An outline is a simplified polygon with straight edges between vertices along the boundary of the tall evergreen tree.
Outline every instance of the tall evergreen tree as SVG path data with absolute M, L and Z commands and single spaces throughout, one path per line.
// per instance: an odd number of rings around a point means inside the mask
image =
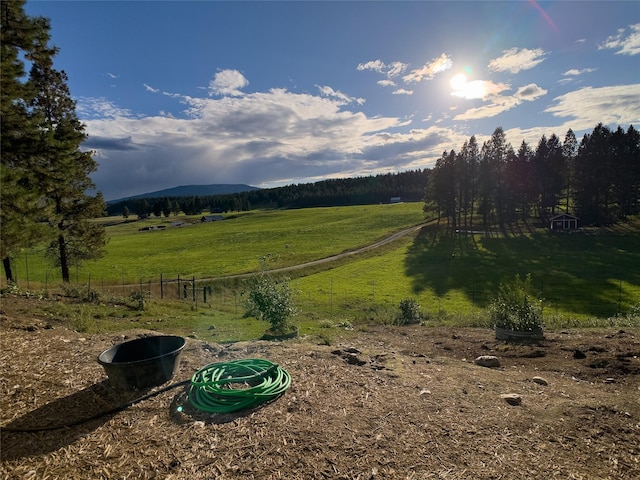
M 520 212 L 521 219 L 524 221 L 528 220 L 532 204 L 534 204 L 538 192 L 533 167 L 533 161 L 534 153 L 527 143 L 523 140 L 517 153 L 513 167 L 513 176 L 511 181 L 516 185 L 512 186 L 516 196 L 516 207 Z
M 570 207 L 570 202 L 573 186 L 573 179 L 575 159 L 578 151 L 578 143 L 572 128 L 567 131 L 562 147 L 562 150 L 566 167 L 566 182 L 565 209 L 565 213 L 569 213 Z
M 479 176 L 480 188 L 480 199 L 479 210 L 483 218 L 483 223 L 486 227 L 492 220 L 492 215 L 496 215 L 499 224 L 503 225 L 507 217 L 506 212 L 508 204 L 507 198 L 508 192 L 504 172 L 507 161 L 509 155 L 513 155 L 513 150 L 511 146 L 506 140 L 506 135 L 502 127 L 497 127 L 488 141 L 482 146 Z
M 626 132 L 620 127 L 611 135 L 612 174 L 613 185 L 611 186 L 616 219 L 625 220 L 630 215 L 637 213 L 637 205 L 640 185 L 639 181 L 640 155 L 640 138 L 638 133 L 631 125 Z
M 1 61 L 0 72 L 1 78 L 0 99 L 1 181 L 0 204 L 0 252 L 7 281 L 16 281 L 11 265 L 11 258 L 42 239 L 47 232 L 40 220 L 43 208 L 32 167 L 37 150 L 38 131 L 37 126 L 39 113 L 32 110 L 29 105 L 37 93 L 32 81 L 25 80 L 26 74 L 22 58 L 32 62 L 36 55 L 53 54 L 44 47 L 49 40 L 48 23 L 44 18 L 34 18 L 26 15 L 23 8 L 25 1 L 0 2 L 0 23 L 1 38 L 0 43 Z
M 628 195 L 624 198 L 625 212 L 629 215 L 635 215 L 640 213 L 640 132 L 631 125 L 630 125 L 626 133 L 626 141 L 624 153 L 625 159 L 625 164 L 630 180 L 628 190 Z
M 546 181 L 548 185 L 548 202 L 552 215 L 556 215 L 556 209 L 559 203 L 563 190 L 566 185 L 566 163 L 562 144 L 558 136 L 553 133 L 549 138 L 548 144 L 549 154 L 548 177 Z
M 30 32 L 26 47 L 18 47 L 18 54 L 23 54 L 31 63 L 31 71 L 23 89 L 16 89 L 6 101 L 20 106 L 22 118 L 28 118 L 28 122 L 22 124 L 22 134 L 15 134 L 14 130 L 9 131 L 8 145 L 12 154 L 6 164 L 3 151 L 3 189 L 7 178 L 11 178 L 25 188 L 13 190 L 12 202 L 25 210 L 39 209 L 38 217 L 26 217 L 22 222 L 28 231 L 38 230 L 43 225 L 49 225 L 48 233 L 39 241 L 51 239 L 47 252 L 61 269 L 63 282 L 69 282 L 69 267 L 71 263 L 101 256 L 106 242 L 104 228 L 88 220 L 103 214 L 104 206 L 102 195 L 90 196 L 86 193 L 95 187 L 88 176 L 98 167 L 90 152 L 81 152 L 80 147 L 85 138 L 84 127 L 76 117 L 75 106 L 68 89 L 66 73 L 53 69 L 53 59 L 58 50 L 49 46 L 49 22 L 43 18 L 31 19 L 25 15 L 22 2 L 3 2 L 3 33 L 10 34 L 11 19 L 19 18 L 26 29 L 17 28 L 18 32 Z M 3 230 L 16 231 L 22 225 L 14 218 L 3 218 Z M 13 250 L 31 245 L 30 238 L 13 238 Z M 6 54 L 9 63 L 16 56 L 15 50 Z M 5 98 L 3 96 L 3 127 Z M 3 50 L 3 68 L 5 61 L 5 55 Z M 3 128 L 3 148 L 5 143 Z
M 468 141 L 464 144 L 461 152 L 466 166 L 465 169 L 466 178 L 463 182 L 465 194 L 465 198 L 463 202 L 464 206 L 464 211 L 465 225 L 467 222 L 467 214 L 469 217 L 469 225 L 473 225 L 473 217 L 475 205 L 477 198 L 477 181 L 478 167 L 480 159 L 480 154 L 478 144 L 475 136 L 471 136 Z
M 71 264 L 77 265 L 84 260 L 98 258 L 103 255 L 106 242 L 104 227 L 89 220 L 103 214 L 105 206 L 101 193 L 91 196 L 87 193 L 96 187 L 88 176 L 98 167 L 91 152 L 81 151 L 81 144 L 86 138 L 83 125 L 76 116 L 75 105 L 68 90 L 66 73 L 53 68 L 54 49 L 43 48 L 33 57 L 29 80 L 37 92 L 30 104 L 31 109 L 38 114 L 38 126 L 37 152 L 31 166 L 38 183 L 38 189 L 48 225 L 52 228 L 55 237 L 49 245 L 47 253 L 61 269 L 62 278 L 65 283 L 70 281 L 69 269 Z
M 573 195 L 577 215 L 582 218 L 583 223 L 598 225 L 610 223 L 607 201 L 609 186 L 610 158 L 609 154 L 611 130 L 600 123 L 596 126 L 591 134 L 585 134 L 579 146 L 578 153 L 575 164 L 574 189 Z
M 456 154 L 452 149 L 451 152 L 443 152 L 442 156 L 437 160 L 434 169 L 429 176 L 425 193 L 425 204 L 424 211 L 428 214 L 436 214 L 438 223 L 444 215 L 450 225 L 452 221 L 455 228 L 456 210 L 455 205 L 456 197 L 454 164 Z

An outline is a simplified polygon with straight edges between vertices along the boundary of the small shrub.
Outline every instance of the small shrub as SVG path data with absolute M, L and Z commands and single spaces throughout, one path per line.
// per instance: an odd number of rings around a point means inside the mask
M 134 308 L 139 311 L 145 311 L 145 300 L 149 294 L 142 291 L 133 291 L 130 295 L 130 299 L 134 304 Z
M 351 322 L 347 321 L 342 321 L 335 325 L 337 329 L 338 328 L 342 328 L 348 331 L 352 331 L 353 329 L 353 325 Z
M 490 318 L 495 326 L 509 330 L 523 332 L 537 331 L 542 329 L 542 324 L 541 311 L 539 306 L 539 302 L 534 295 L 532 286 L 531 275 L 529 274 L 523 279 L 517 274 L 512 282 L 500 284 L 498 295 L 491 303 L 489 307 Z
M 413 298 L 407 298 L 400 301 L 399 308 L 401 313 L 398 319 L 398 325 L 418 324 L 422 321 L 422 316 L 420 304 Z
M 293 294 L 288 277 L 279 281 L 268 275 L 263 273 L 255 277 L 250 281 L 247 296 L 247 314 L 269 322 L 270 326 L 270 332 L 277 335 L 287 333 L 291 331 L 292 327 L 290 323 L 290 319 L 296 312 L 293 302 Z
M 99 291 L 87 287 L 87 288 L 78 287 L 66 284 L 62 288 L 64 296 L 70 298 L 74 298 L 86 303 L 100 303 L 102 297 Z

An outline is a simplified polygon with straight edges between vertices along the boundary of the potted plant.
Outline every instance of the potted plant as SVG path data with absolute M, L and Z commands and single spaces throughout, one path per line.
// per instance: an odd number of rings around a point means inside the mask
M 293 302 L 293 295 L 288 278 L 277 280 L 265 273 L 261 273 L 250 281 L 247 299 L 247 314 L 269 322 L 270 327 L 261 338 L 268 340 L 288 339 L 297 337 L 298 333 L 297 327 L 291 324 L 290 319 L 296 312 Z
M 531 274 L 527 274 L 523 280 L 518 274 L 511 283 L 501 283 L 499 288 L 497 297 L 493 299 L 489 307 L 490 317 L 495 329 L 497 339 L 508 341 L 537 341 L 543 339 L 542 315 L 539 303 L 533 292 Z

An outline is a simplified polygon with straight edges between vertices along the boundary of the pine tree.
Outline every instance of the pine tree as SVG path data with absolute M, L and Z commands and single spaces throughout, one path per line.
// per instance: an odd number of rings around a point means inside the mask
M 49 245 L 47 253 L 61 269 L 63 282 L 69 282 L 69 267 L 84 260 L 102 257 L 106 242 L 104 227 L 89 220 L 103 214 L 105 206 L 101 193 L 91 196 L 86 193 L 96 188 L 89 176 L 98 167 L 91 152 L 81 151 L 81 144 L 86 138 L 83 125 L 76 116 L 75 104 L 70 95 L 65 72 L 53 69 L 53 58 L 55 50 L 43 49 L 34 56 L 30 76 L 30 80 L 37 92 L 30 106 L 38 114 L 38 152 L 31 167 L 38 182 L 38 190 L 47 215 L 46 220 L 56 236 Z
M 58 49 L 48 46 L 50 29 L 48 20 L 41 17 L 29 17 L 24 13 L 24 1 L 2 2 L 2 108 L 1 112 L 2 164 L 2 243 L 1 254 L 7 279 L 14 280 L 10 259 L 22 249 L 33 246 L 37 242 L 52 240 L 48 250 L 61 268 L 64 281 L 69 281 L 69 262 L 98 257 L 105 243 L 104 228 L 87 220 L 103 213 L 104 205 L 101 194 L 90 197 L 85 193 L 94 187 L 88 175 L 97 168 L 90 152 L 80 152 L 80 146 L 86 137 L 83 126 L 76 117 L 75 106 L 68 91 L 66 75 L 53 69 L 53 59 Z M 20 58 L 28 60 L 32 65 L 29 77 L 25 82 L 24 64 Z
M 29 80 L 23 80 L 26 76 L 23 59 L 33 61 L 36 56 L 52 55 L 54 51 L 46 47 L 49 37 L 49 26 L 46 19 L 39 17 L 28 17 L 24 11 L 24 0 L 0 3 L 1 22 L 0 27 L 1 35 L 0 48 L 1 65 L 0 112 L 1 166 L 0 224 L 2 232 L 0 236 L 0 254 L 8 282 L 16 281 L 11 266 L 11 259 L 23 249 L 32 246 L 46 236 L 47 232 L 44 224 L 39 221 L 45 212 L 33 167 L 38 150 L 38 123 L 41 112 L 34 111 L 29 107 L 37 92 L 35 85 Z
M 569 213 L 571 194 L 573 186 L 572 182 L 573 178 L 574 163 L 578 148 L 578 142 L 572 129 L 569 129 L 566 134 L 562 147 L 562 151 L 566 167 L 566 190 L 565 213 Z
M 585 224 L 592 224 L 597 226 L 606 224 L 610 222 L 608 207 L 609 175 L 610 167 L 610 141 L 611 133 L 610 129 L 600 123 L 596 126 L 591 134 L 585 134 L 579 146 L 578 153 L 575 163 L 573 198 L 577 214 Z
M 478 169 L 479 157 L 479 148 L 475 136 L 471 136 L 464 144 L 461 151 L 464 166 L 463 169 L 464 176 L 461 182 L 463 192 L 463 198 L 461 207 L 464 211 L 464 220 L 465 226 L 473 224 L 473 215 L 477 192 L 477 182 L 476 178 Z

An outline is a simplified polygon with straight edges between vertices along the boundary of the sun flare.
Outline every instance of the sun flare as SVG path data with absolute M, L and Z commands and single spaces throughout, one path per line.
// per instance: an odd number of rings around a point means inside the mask
M 459 73 L 452 77 L 450 81 L 450 85 L 454 91 L 458 91 L 464 89 L 464 88 L 467 83 L 467 78 L 465 74 L 461 73 Z
M 450 78 L 450 85 L 452 89 L 451 94 L 454 96 L 467 99 L 477 99 L 484 98 L 487 94 L 487 82 L 480 80 L 475 80 L 469 81 L 467 77 L 464 73 L 459 73 Z

